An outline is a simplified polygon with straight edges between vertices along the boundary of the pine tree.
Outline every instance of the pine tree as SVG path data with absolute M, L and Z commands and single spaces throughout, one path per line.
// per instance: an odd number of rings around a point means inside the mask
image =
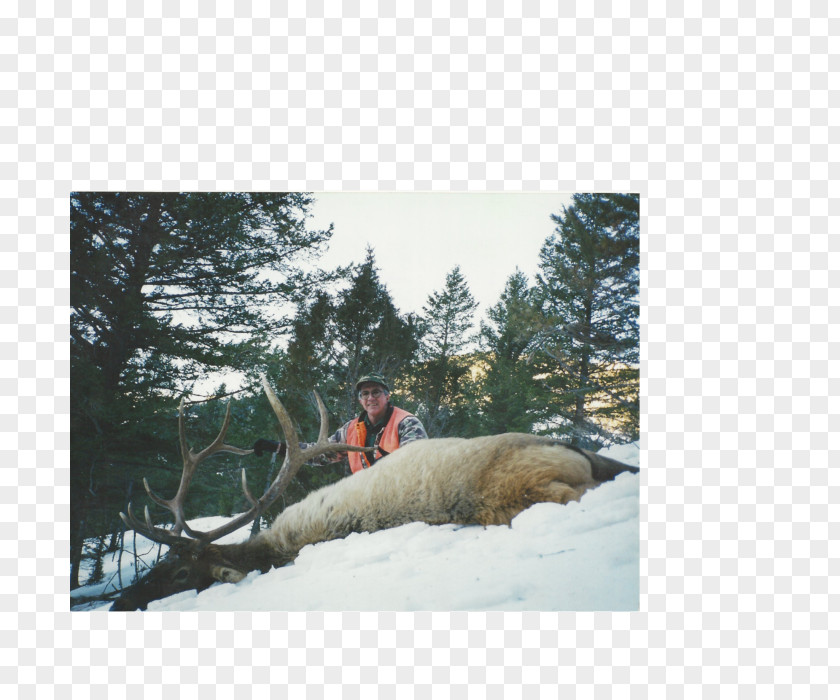
M 559 395 L 554 408 L 577 443 L 584 444 L 598 436 L 599 441 L 612 440 L 615 433 L 626 439 L 638 437 L 639 198 L 636 194 L 576 194 L 570 207 L 552 218 L 557 225 L 554 235 L 547 240 L 540 253 L 541 271 L 538 281 L 544 309 L 551 321 L 542 334 L 540 346 L 552 368 L 550 382 Z
M 159 461 L 161 436 L 170 434 L 175 396 L 190 392 L 195 380 L 209 369 L 248 366 L 258 362 L 269 340 L 288 324 L 282 309 L 333 277 L 324 273 L 305 274 L 299 265 L 329 239 L 332 230 L 309 232 L 304 226 L 311 198 L 303 194 L 213 193 L 76 193 L 71 196 L 71 478 L 71 586 L 77 585 L 83 537 L 109 527 L 143 470 Z
M 356 412 L 358 406 L 355 395 L 355 381 L 362 374 L 376 371 L 398 382 L 416 356 L 418 329 L 412 317 L 403 317 L 395 306 L 387 287 L 381 282 L 373 250 L 368 247 L 365 260 L 352 274 L 349 288 L 340 293 L 336 302 L 333 324 L 333 339 L 335 351 L 332 373 L 336 383 L 344 388 L 344 404 L 340 412 L 344 418 Z
M 315 388 L 324 376 L 328 376 L 335 361 L 335 351 L 333 346 L 331 326 L 336 311 L 329 295 L 325 290 L 318 290 L 311 302 L 305 302 L 300 305 L 291 327 L 290 340 L 283 361 L 284 370 L 279 385 L 283 390 L 307 392 Z
M 467 352 L 473 339 L 471 332 L 474 326 L 474 312 L 478 306 L 458 265 L 446 277 L 444 288 L 429 295 L 423 309 L 423 336 L 421 342 L 421 357 L 424 364 L 419 373 L 422 389 L 418 388 L 425 399 L 427 414 L 424 418 L 430 437 L 457 432 L 457 421 L 453 421 L 453 417 L 458 411 L 458 405 L 463 402 L 463 385 L 468 381 L 472 360 Z
M 486 360 L 486 372 L 479 383 L 477 395 L 482 434 L 497 434 L 505 432 L 532 432 L 535 424 L 545 417 L 548 396 L 540 381 L 534 378 L 537 371 L 530 361 L 530 354 L 535 348 L 535 340 L 544 326 L 543 317 L 535 304 L 533 290 L 529 288 L 526 275 L 517 269 L 508 279 L 499 302 L 487 311 L 488 322 L 481 322 L 481 338 Z

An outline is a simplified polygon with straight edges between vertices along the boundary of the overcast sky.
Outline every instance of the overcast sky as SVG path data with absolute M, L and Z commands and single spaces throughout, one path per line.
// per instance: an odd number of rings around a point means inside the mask
M 538 268 L 540 248 L 556 228 L 549 215 L 562 213 L 562 207 L 571 205 L 571 193 L 316 193 L 307 228 L 311 230 L 325 229 L 334 223 L 334 233 L 328 244 L 328 251 L 317 260 L 320 266 L 330 270 L 338 265 L 363 262 L 368 244 L 373 248 L 381 279 L 388 289 L 400 313 L 422 313 L 428 296 L 443 289 L 447 274 L 458 264 L 473 296 L 480 303 L 474 318 L 476 331 L 487 309 L 497 303 L 509 276 L 519 267 L 533 284 Z M 229 389 L 241 386 L 245 376 L 236 370 L 210 375 L 196 387 L 201 393 L 212 393 L 223 375 Z
M 476 320 L 483 318 L 484 312 L 498 301 L 507 279 L 517 267 L 527 274 L 532 284 L 538 268 L 538 251 L 556 227 L 549 217 L 572 203 L 570 194 L 516 193 L 317 193 L 311 211 L 310 229 L 326 228 L 331 222 L 335 226 L 328 253 L 320 259 L 325 267 L 364 261 L 366 245 L 373 247 L 380 275 L 401 313 L 420 312 L 430 293 L 443 289 L 447 273 L 459 264 L 473 296 L 480 304 Z

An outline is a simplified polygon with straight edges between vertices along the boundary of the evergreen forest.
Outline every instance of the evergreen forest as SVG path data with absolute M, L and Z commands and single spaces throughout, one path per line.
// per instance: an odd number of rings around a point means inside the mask
M 331 433 L 358 412 L 353 383 L 362 373 L 379 372 L 392 380 L 392 402 L 421 418 L 431 438 L 525 432 L 551 435 L 593 450 L 639 439 L 639 196 L 635 194 L 574 194 L 569 205 L 545 214 L 556 227 L 541 248 L 535 280 L 513 268 L 498 299 L 482 316 L 457 259 L 439 289 L 430 289 L 422 311 L 404 312 L 396 306 L 377 265 L 375 250 L 367 249 L 360 261 L 327 271 L 317 264 L 333 236 L 333 229 L 314 231 L 306 226 L 317 197 L 304 193 L 76 193 L 71 196 L 71 482 L 70 505 L 71 589 L 101 579 L 104 556 L 131 557 L 140 572 L 160 555 L 160 550 L 138 551 L 118 514 L 130 504 L 138 514 L 148 505 L 154 523 L 172 523 L 171 514 L 148 499 L 142 480 L 165 498 L 176 492 L 181 475 L 177 406 L 184 397 L 187 441 L 197 451 L 215 440 L 229 402 L 232 416 L 227 443 L 248 449 L 257 438 L 283 439 L 258 379 L 264 373 L 299 426 L 301 440 L 315 440 L 319 415 L 311 391 L 316 388 L 329 408 Z M 187 516 L 230 515 L 247 509 L 239 478 L 243 468 L 254 492 L 274 477 L 268 457 L 219 455 L 202 464 L 187 501 Z M 277 513 L 312 490 L 348 476 L 347 466 L 304 466 L 281 499 L 258 525 L 266 527 Z

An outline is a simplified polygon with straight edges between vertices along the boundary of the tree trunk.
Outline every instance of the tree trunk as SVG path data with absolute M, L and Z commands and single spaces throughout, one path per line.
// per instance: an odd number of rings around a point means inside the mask
M 73 503 L 71 509 L 71 535 L 70 558 L 71 562 L 70 583 L 70 591 L 80 587 L 79 578 L 83 547 L 86 510 L 84 499 L 76 499 Z
M 105 534 L 101 534 L 97 540 L 97 544 L 95 549 L 93 570 L 89 579 L 86 583 L 98 583 L 102 581 L 104 577 L 104 572 L 103 561 L 105 554 Z
M 581 349 L 578 377 L 578 390 L 575 400 L 575 412 L 573 422 L 576 433 L 571 443 L 577 446 L 583 443 L 582 436 L 586 431 L 587 422 L 586 417 L 586 398 L 590 383 L 590 364 L 593 305 L 593 290 L 589 290 L 586 305 L 584 309 L 585 318 L 582 330 Z

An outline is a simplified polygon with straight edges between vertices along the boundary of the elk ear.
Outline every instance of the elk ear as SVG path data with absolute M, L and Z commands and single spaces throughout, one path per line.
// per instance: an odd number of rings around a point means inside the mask
M 246 574 L 238 570 L 231 567 L 220 565 L 216 565 L 211 568 L 211 576 L 218 581 L 226 583 L 238 583 L 246 577 Z

